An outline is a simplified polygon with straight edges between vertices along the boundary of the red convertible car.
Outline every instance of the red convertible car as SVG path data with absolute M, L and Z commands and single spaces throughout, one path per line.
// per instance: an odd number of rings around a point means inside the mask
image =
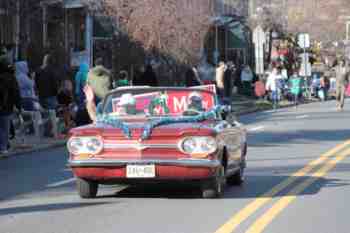
M 97 119 L 93 124 L 82 127 L 72 129 L 67 144 L 69 155 L 68 164 L 71 168 L 76 178 L 79 195 L 83 198 L 96 198 L 99 184 L 133 184 L 149 182 L 178 181 L 192 182 L 197 185 L 203 198 L 219 197 L 223 194 L 225 185 L 240 185 L 243 181 L 244 169 L 246 165 L 246 158 L 247 146 L 246 131 L 242 124 L 236 121 L 232 114 L 230 106 L 222 106 L 218 104 L 218 99 L 212 86 L 204 86 L 192 88 L 170 88 L 136 87 L 119 88 L 110 92 L 97 108 Z

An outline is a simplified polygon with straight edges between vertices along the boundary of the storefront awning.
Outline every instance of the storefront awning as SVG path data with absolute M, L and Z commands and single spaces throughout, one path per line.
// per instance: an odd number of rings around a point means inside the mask
M 64 0 L 64 5 L 63 7 L 67 9 L 80 8 L 84 7 L 84 5 L 81 0 Z
M 41 5 L 44 6 L 46 5 L 61 4 L 63 5 L 63 8 L 69 9 L 80 8 L 85 7 L 85 6 L 82 1 L 83 0 L 47 0 L 45 1 L 41 1 Z

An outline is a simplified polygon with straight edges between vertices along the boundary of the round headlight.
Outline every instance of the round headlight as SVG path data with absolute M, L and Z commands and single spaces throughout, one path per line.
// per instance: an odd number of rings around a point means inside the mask
M 197 146 L 196 141 L 194 138 L 188 138 L 184 140 L 182 144 L 182 148 L 184 152 L 189 153 L 193 153 L 196 149 Z
M 100 153 L 103 149 L 103 142 L 101 138 L 97 137 L 74 137 L 70 138 L 67 144 L 68 150 L 71 154 L 79 155 L 84 154 L 88 154 L 95 155 Z
M 203 138 L 201 145 L 201 150 L 204 151 L 210 151 L 211 153 L 215 151 L 217 147 L 216 140 L 214 138 L 210 137 L 205 137 L 207 138 Z
M 217 149 L 217 143 L 215 138 L 211 137 L 189 137 L 187 138 L 186 138 L 181 142 L 179 146 L 181 151 L 184 153 L 189 154 L 193 156 L 200 155 L 201 157 L 206 156 L 210 154 L 215 152 Z
M 86 145 L 86 149 L 92 153 L 93 154 L 99 153 L 102 150 L 103 146 L 102 141 L 100 139 L 96 138 L 89 138 L 91 139 L 87 140 Z
M 72 138 L 68 141 L 67 145 L 68 151 L 72 154 L 78 154 L 80 150 L 83 146 L 83 143 L 81 139 L 76 137 L 77 138 Z

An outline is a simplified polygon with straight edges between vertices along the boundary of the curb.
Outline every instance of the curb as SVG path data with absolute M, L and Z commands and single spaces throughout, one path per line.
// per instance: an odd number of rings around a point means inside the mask
M 30 153 L 40 152 L 52 149 L 61 147 L 66 145 L 66 141 L 60 141 L 58 142 L 35 148 L 28 149 L 24 149 L 19 151 L 9 152 L 8 155 L 7 153 L 8 157 L 12 157 L 19 156 Z

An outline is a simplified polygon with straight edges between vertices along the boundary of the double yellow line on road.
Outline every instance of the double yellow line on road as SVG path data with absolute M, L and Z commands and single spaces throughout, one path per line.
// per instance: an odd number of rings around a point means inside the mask
M 296 197 L 299 194 L 319 178 L 323 176 L 334 167 L 338 163 L 350 155 L 350 148 L 334 158 L 328 163 L 323 164 L 327 160 L 350 145 L 350 140 L 339 145 L 322 155 L 317 159 L 309 163 L 303 168 L 291 175 L 290 177 L 274 187 L 272 189 L 256 199 L 241 210 L 230 219 L 214 233 L 230 233 L 235 231 L 239 225 L 260 208 L 269 202 L 273 200 L 274 197 L 300 178 L 304 176 L 320 165 L 324 165 L 320 169 L 313 174 L 306 180 L 291 190 L 286 196 L 282 198 L 272 207 L 248 229 L 247 233 L 255 233 L 262 232 L 265 228 L 273 219 L 279 213 L 293 201 Z

